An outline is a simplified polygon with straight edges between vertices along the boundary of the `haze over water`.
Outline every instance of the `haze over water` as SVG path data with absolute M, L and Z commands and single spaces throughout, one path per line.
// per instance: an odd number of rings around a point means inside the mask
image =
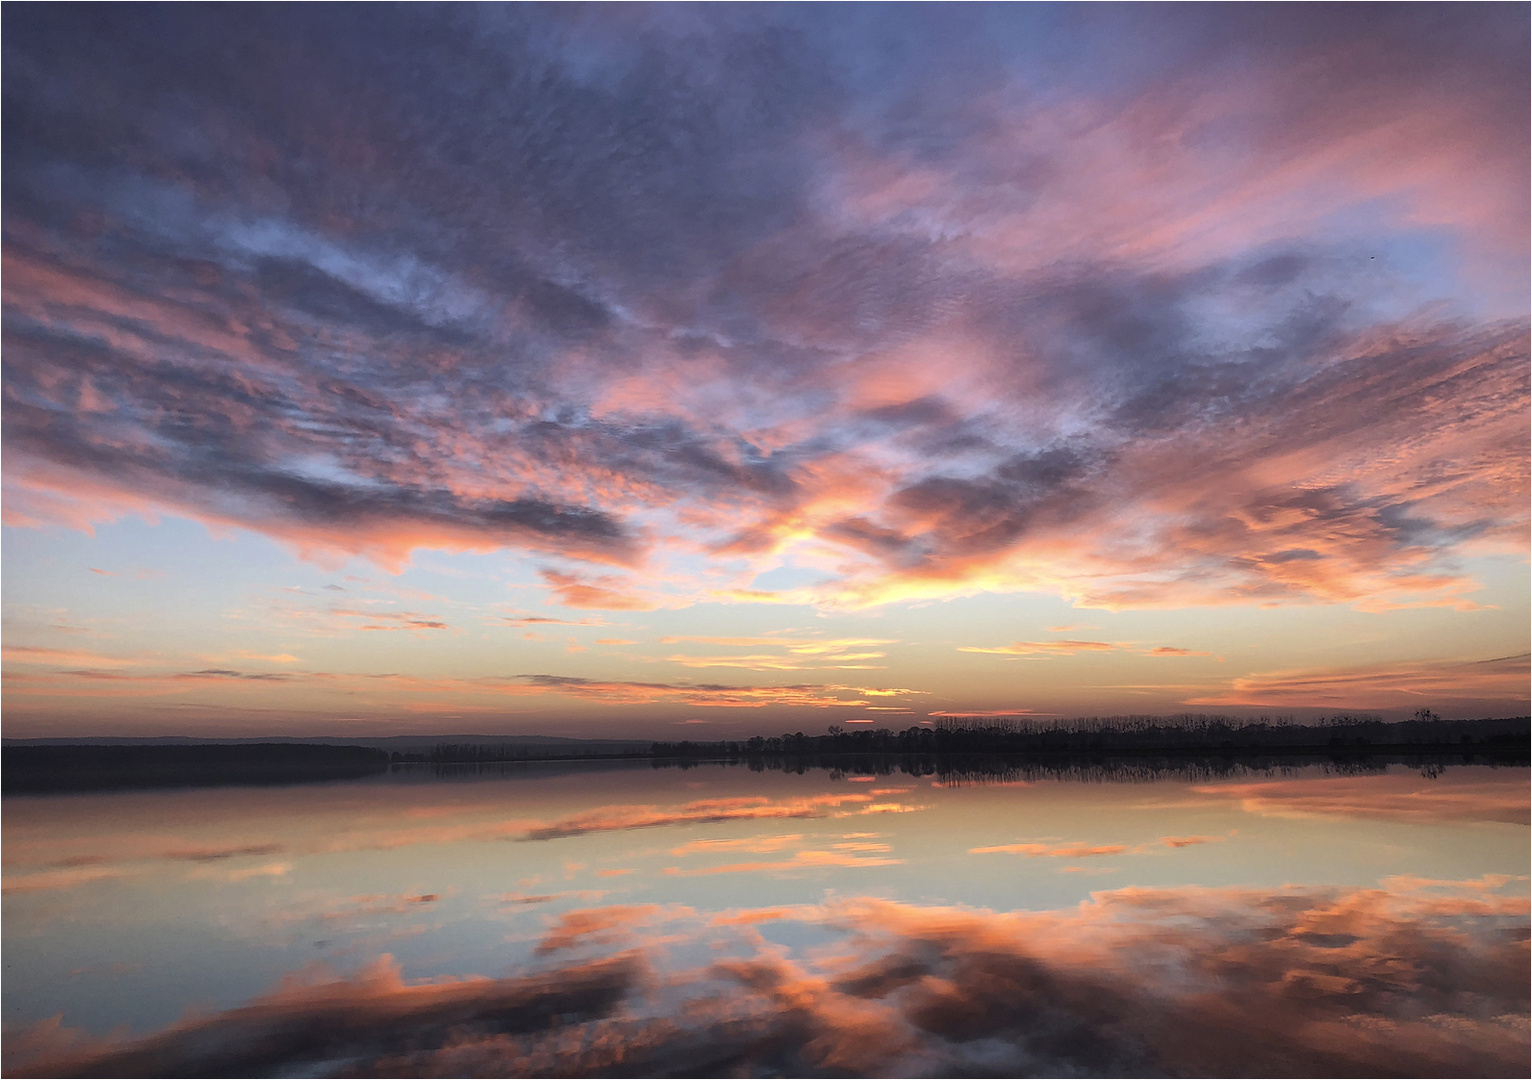
M 302 786 L 8 797 L 4 809 L 7 1055 L 48 1075 L 1518 1075 L 1527 1058 L 1527 769 L 1480 766 L 1364 771 L 1317 767 L 1215 778 L 945 784 L 927 777 L 624 764 L 432 771 L 423 766 L 374 780 Z

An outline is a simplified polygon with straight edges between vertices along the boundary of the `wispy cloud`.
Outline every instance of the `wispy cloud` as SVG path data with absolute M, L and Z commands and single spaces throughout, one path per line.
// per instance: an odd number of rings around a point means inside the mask
M 995 647 L 961 646 L 958 651 L 977 653 L 1021 655 L 1071 655 L 1083 652 L 1103 652 L 1119 650 L 1123 646 L 1113 643 L 1079 640 L 1059 640 L 1042 642 L 1014 642 L 1008 645 Z
M 1034 642 L 1019 641 L 996 647 L 961 646 L 957 649 L 962 652 L 996 654 L 1024 657 L 1033 656 L 1071 656 L 1081 653 L 1114 652 L 1140 653 L 1152 656 L 1209 656 L 1211 653 L 1170 646 L 1161 646 L 1145 648 L 1134 643 L 1089 641 L 1065 639 L 1061 640 Z
M 663 871 L 666 875 L 684 877 L 709 876 L 722 874 L 780 872 L 800 870 L 868 868 L 903 864 L 903 859 L 868 856 L 846 851 L 800 850 L 788 859 L 769 861 L 742 862 L 709 867 L 689 868 L 667 867 Z
M 1087 842 L 1033 842 L 974 847 L 969 849 L 969 854 L 1020 854 L 1032 857 L 1059 858 L 1077 858 L 1131 854 L 1143 854 L 1160 847 L 1174 849 L 1222 841 L 1229 837 L 1195 835 L 1191 836 L 1169 836 L 1131 845 L 1119 843 L 1099 844 Z
M 864 663 L 884 658 L 886 653 L 873 647 L 898 643 L 889 639 L 837 639 L 770 637 L 737 638 L 723 637 L 690 637 L 674 636 L 661 639 L 664 644 L 687 642 L 730 648 L 765 647 L 782 650 L 777 653 L 728 654 L 703 656 L 683 654 L 671 655 L 666 660 L 690 668 L 726 667 L 753 670 L 815 670 L 819 669 L 868 670 L 887 666 Z
M 388 11 L 359 29 L 327 14 L 182 12 L 163 33 L 125 14 L 81 25 L 65 10 L 32 13 L 7 32 L 12 117 L 5 265 L 7 521 L 78 526 L 159 510 L 259 531 L 317 559 L 358 554 L 397 570 L 418 550 L 519 551 L 543 561 L 549 598 L 571 608 L 640 611 L 714 599 L 853 607 L 987 591 L 1043 590 L 1091 607 L 1338 602 L 1369 610 L 1481 603 L 1460 556 L 1526 546 L 1524 113 L 1518 13 L 1478 7 L 1445 31 L 1412 9 L 1387 10 L 1370 22 L 1217 9 L 1172 11 L 1150 32 L 1130 9 L 1041 27 L 1025 7 L 933 29 L 914 7 L 863 33 L 852 12 L 782 9 L 704 18 L 682 34 L 672 11 L 643 11 L 623 34 L 528 7 L 500 26 L 441 12 Z M 1080 70 L 1116 70 L 1116 81 L 1091 84 L 1036 58 L 1059 33 Z M 250 42 L 238 71 L 208 62 L 205 41 Z M 762 588 L 761 572 L 810 567 L 802 586 Z M 356 120 L 342 140 L 320 129 L 340 113 Z M 420 59 L 424 35 L 453 63 Z M 922 41 L 918 64 L 890 41 Z M 1140 62 L 1115 64 L 1129 40 Z
M 692 706 L 726 708 L 759 708 L 771 705 L 785 705 L 812 708 L 864 707 L 881 698 L 922 695 L 922 691 L 897 688 L 878 688 L 817 684 L 774 686 L 632 682 L 607 682 L 572 676 L 526 675 L 502 684 L 505 694 L 559 694 L 585 699 L 625 704 L 659 702 L 674 702 Z
M 1189 698 L 1186 704 L 1217 706 L 1266 706 L 1303 705 L 1340 709 L 1361 709 L 1455 701 L 1470 705 L 1479 701 L 1493 708 L 1525 708 L 1530 657 L 1523 654 L 1475 661 L 1396 663 L 1360 668 L 1279 672 L 1235 678 L 1226 690 Z
M 969 849 L 970 854 L 987 854 L 991 853 L 1024 854 L 1032 857 L 1073 858 L 1093 856 L 1105 856 L 1122 854 L 1131 850 L 1127 845 L 1117 844 L 1098 845 L 1078 843 L 1057 845 L 1038 843 L 1021 843 L 1017 844 L 977 847 Z
M 631 581 L 611 575 L 586 576 L 545 569 L 540 574 L 557 602 L 567 607 L 608 610 L 645 611 L 659 606 L 658 602 L 635 591 Z
M 146 661 L 105 654 L 90 650 L 50 648 L 52 647 L 5 645 L 3 649 L 3 660 L 25 665 L 112 667 L 132 666 Z

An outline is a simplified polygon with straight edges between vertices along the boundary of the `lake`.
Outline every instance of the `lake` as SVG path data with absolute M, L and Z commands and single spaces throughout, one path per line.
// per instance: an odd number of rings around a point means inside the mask
M 7 797 L 4 801 L 4 1046 L 8 1075 L 554 1076 L 1525 1075 L 1528 1050 L 1528 769 L 1477 765 L 1300 768 L 1127 776 L 1089 770 L 1002 780 L 711 765 L 680 769 L 617 763 L 520 765 L 481 770 L 397 769 L 381 777 L 330 783 Z

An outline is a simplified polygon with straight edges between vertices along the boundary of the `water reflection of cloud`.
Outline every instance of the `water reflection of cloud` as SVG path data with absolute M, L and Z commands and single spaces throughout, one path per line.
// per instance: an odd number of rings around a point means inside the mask
M 692 914 L 689 908 L 675 907 L 668 909 L 656 904 L 618 905 L 564 912 L 537 948 L 537 953 L 548 953 L 571 948 L 577 945 L 607 944 L 652 925 L 666 917 L 686 916 Z
M 550 893 L 534 894 L 515 892 L 505 893 L 493 898 L 500 903 L 508 905 L 536 905 L 569 899 L 588 901 L 598 900 L 607 895 L 609 890 L 571 890 Z
M 187 874 L 187 878 L 228 882 L 238 882 L 263 877 L 284 877 L 292 871 L 292 864 L 288 862 L 275 862 L 231 869 L 203 866 L 198 867 Z
M 1527 825 L 1530 815 L 1525 773 L 1508 772 L 1503 776 L 1490 776 L 1470 784 L 1428 779 L 1417 775 L 1311 778 L 1239 784 L 1208 785 L 1192 788 L 1198 794 L 1237 801 L 1246 812 L 1270 817 L 1303 817 L 1326 816 L 1382 818 L 1406 821 L 1449 820 L 1491 821 Z
M 553 967 L 508 978 L 411 983 L 387 957 L 351 978 L 297 978 L 241 1008 L 181 1021 L 155 1036 L 117 1045 L 83 1045 L 56 1021 L 8 1037 L 12 1076 L 234 1075 L 300 1069 L 334 1075 L 1291 1075 L 1523 1075 L 1527 1049 L 1527 901 L 1501 893 L 1504 879 L 1419 888 L 1342 890 L 1122 889 L 1061 912 L 1000 914 L 871 900 L 701 915 L 688 908 L 646 905 L 565 912 L 539 947 Z M 835 950 L 806 956 L 764 941 L 756 927 L 769 922 L 799 923 L 842 935 Z M 719 958 L 689 969 L 667 962 L 677 941 L 713 946 Z
M 160 856 L 165 859 L 204 862 L 220 861 L 242 856 L 253 856 L 279 854 L 284 850 L 282 845 L 273 843 L 238 846 L 167 851 Z
M 678 857 L 727 851 L 739 851 L 758 854 L 776 852 L 803 839 L 802 834 L 782 834 L 726 839 L 702 839 L 691 841 L 670 850 L 670 855 Z
M 526 830 L 521 840 L 550 840 L 593 833 L 677 825 L 716 823 L 742 820 L 816 818 L 862 813 L 902 812 L 919 808 L 895 803 L 873 803 L 871 794 L 858 792 L 849 794 L 826 794 L 775 800 L 760 796 L 696 800 L 680 806 L 666 809 L 648 805 L 602 807 L 552 823 L 541 824 Z M 837 811 L 844 804 L 853 804 L 852 811 Z
M 7 874 L 0 889 L 5 894 L 58 890 L 73 888 L 97 882 L 127 877 L 135 872 L 131 869 L 119 867 L 82 866 L 27 874 Z
M 81 868 L 163 860 L 207 863 L 274 855 L 299 856 L 469 842 L 553 840 L 590 834 L 669 826 L 691 826 L 733 822 L 812 819 L 906 812 L 922 808 L 887 798 L 909 789 L 875 789 L 774 798 L 761 796 L 697 799 L 679 805 L 621 804 L 598 806 L 552 821 L 508 815 L 505 799 L 410 807 L 395 816 L 411 819 L 409 824 L 382 823 L 362 816 L 316 834 L 306 820 L 240 822 L 235 828 L 247 834 L 234 843 L 198 843 L 139 824 L 112 834 L 92 833 L 89 850 L 77 850 L 82 841 L 67 836 L 38 841 L 21 840 L 7 847 L 8 867 L 71 872 L 46 875 L 7 873 L 7 891 L 68 887 L 128 871 L 84 873 Z M 280 828 L 280 841 L 271 837 Z

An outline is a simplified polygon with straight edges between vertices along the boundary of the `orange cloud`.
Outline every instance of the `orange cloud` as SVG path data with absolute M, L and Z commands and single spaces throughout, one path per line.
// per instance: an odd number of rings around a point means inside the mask
M 1300 705 L 1339 709 L 1370 709 L 1419 705 L 1423 700 L 1438 705 L 1447 702 L 1483 702 L 1495 707 L 1527 711 L 1529 656 L 1524 654 L 1480 661 L 1396 663 L 1361 668 L 1321 671 L 1291 671 L 1235 678 L 1227 691 L 1186 699 L 1188 705 L 1239 706 L 1273 706 Z
M 433 616 L 407 611 L 397 612 L 373 610 L 360 610 L 331 608 L 330 614 L 341 617 L 362 620 L 361 630 L 439 630 L 448 628 L 447 624 Z
M 978 653 L 1024 655 L 1072 655 L 1079 652 L 1112 651 L 1122 648 L 1119 644 L 1092 641 L 1072 640 L 1062 640 L 1049 642 L 1014 642 L 1009 645 L 996 647 L 959 647 L 958 651 Z
M 21 664 L 33 664 L 55 666 L 67 665 L 97 667 L 119 667 L 143 663 L 144 661 L 124 658 L 87 650 L 28 646 L 6 645 L 0 653 L 4 660 Z
M 842 851 L 802 850 L 785 860 L 738 863 L 712 867 L 689 869 L 669 867 L 663 871 L 666 875 L 684 877 L 707 876 L 723 874 L 776 872 L 811 869 L 874 867 L 901 864 L 906 860 L 863 856 Z
M 685 642 L 730 647 L 765 647 L 782 650 L 781 654 L 765 653 L 734 655 L 699 656 L 682 654 L 669 656 L 667 661 L 695 668 L 730 667 L 754 670 L 793 670 L 826 669 L 863 670 L 881 666 L 856 662 L 883 658 L 886 654 L 867 647 L 894 644 L 894 640 L 853 638 L 833 639 L 777 637 L 765 636 L 757 637 L 671 636 L 660 639 L 667 644 Z
M 1039 716 L 1051 716 L 1057 714 L 1045 713 L 1038 713 L 1031 710 L 1019 709 L 1010 710 L 940 710 L 928 712 L 928 716 L 955 718 L 993 718 Z
M 1225 840 L 1224 836 L 1183 836 L 1179 837 L 1163 837 L 1156 840 L 1135 845 L 1117 844 L 1092 844 L 1083 842 L 1060 844 L 1038 843 L 1023 843 L 969 848 L 969 854 L 1005 853 L 1010 854 L 1022 854 L 1032 857 L 1069 858 L 1107 856 L 1123 854 L 1144 854 L 1155 847 L 1180 848 Z
M 970 854 L 998 853 L 1023 854 L 1033 857 L 1046 857 L 1069 858 L 1118 855 L 1132 850 L 1129 846 L 1120 844 L 1098 845 L 1079 843 L 1056 845 L 1037 843 L 1014 844 L 969 848 Z
M 556 694 L 619 704 L 670 702 L 702 707 L 735 708 L 760 708 L 771 704 L 817 708 L 869 706 L 868 697 L 922 695 L 923 691 L 895 688 L 877 688 L 814 684 L 763 687 L 711 684 L 604 682 L 577 677 L 534 675 L 496 683 L 502 693 L 514 695 Z
M 644 611 L 651 610 L 659 606 L 655 601 L 628 590 L 629 584 L 626 580 L 607 575 L 591 578 L 547 569 L 539 571 L 556 601 L 566 607 L 609 610 Z

